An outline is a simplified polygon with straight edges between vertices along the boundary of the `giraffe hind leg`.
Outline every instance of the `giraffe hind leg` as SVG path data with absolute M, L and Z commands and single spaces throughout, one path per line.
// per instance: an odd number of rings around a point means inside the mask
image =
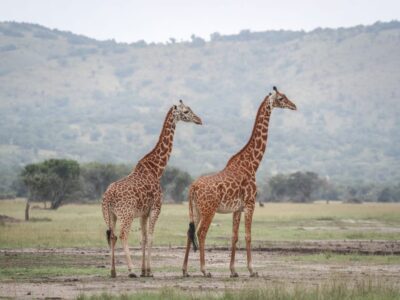
M 124 220 L 122 220 L 121 228 L 120 237 L 123 247 L 125 253 L 128 266 L 129 276 L 129 277 L 133 278 L 137 277 L 135 273 L 132 273 L 133 268 L 133 264 L 131 258 L 130 250 L 128 244 L 128 237 L 131 226 L 133 219 L 134 218 L 127 218 Z
M 210 272 L 206 272 L 205 263 L 205 241 L 208 230 L 214 215 L 213 213 L 211 216 L 201 218 L 197 232 L 198 238 L 199 239 L 200 265 L 201 271 L 205 277 L 211 277 L 211 273 Z
M 114 234 L 112 230 L 110 233 L 111 247 L 111 277 L 114 278 L 116 277 L 115 260 L 115 246 L 117 239 Z
M 182 270 L 183 274 L 183 277 L 189 277 L 188 270 L 187 272 L 188 266 L 188 262 L 191 245 L 193 245 L 195 252 L 198 248 L 198 242 L 196 230 L 198 228 L 200 217 L 196 207 L 194 210 L 193 218 L 193 222 L 189 222 L 189 228 L 187 234 L 187 241 L 184 259 Z
M 182 266 L 183 277 L 188 277 L 190 276 L 187 271 L 187 268 L 189 255 L 191 244 L 190 238 L 188 233 L 187 240 L 187 241 L 185 253 L 183 267 Z
M 190 249 L 192 244 L 193 244 L 195 252 L 197 248 L 198 247 L 195 239 L 196 239 L 195 225 L 192 221 L 189 225 L 189 229 L 187 233 L 187 242 L 185 252 L 184 260 L 182 269 L 183 275 L 183 277 L 189 277 L 189 275 L 187 271 L 188 261 Z
M 108 212 L 110 215 L 109 229 L 106 231 L 106 235 L 107 241 L 111 249 L 111 277 L 114 278 L 116 277 L 115 260 L 115 247 L 117 239 L 117 238 L 114 233 L 115 226 L 116 224 L 116 219 L 117 221 L 115 214 L 111 212 Z

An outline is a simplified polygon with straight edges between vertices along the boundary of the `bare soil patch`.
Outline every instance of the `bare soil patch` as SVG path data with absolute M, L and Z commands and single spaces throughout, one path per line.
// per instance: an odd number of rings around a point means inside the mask
M 303 262 L 290 259 L 290 257 L 306 253 L 326 252 L 333 253 L 358 253 L 387 255 L 400 252 L 400 241 L 309 241 L 299 243 L 287 242 L 273 243 L 269 246 L 253 250 L 253 265 L 261 277 L 251 279 L 246 268 L 246 253 L 242 250 L 237 251 L 236 265 L 239 278 L 230 278 L 229 266 L 230 252 L 223 248 L 208 249 L 206 253 L 207 267 L 214 277 L 210 278 L 202 278 L 199 268 L 198 253 L 190 252 L 190 278 L 182 278 L 181 268 L 184 252 L 183 247 L 153 248 L 153 266 L 154 278 L 129 278 L 124 255 L 120 248 L 117 252 L 117 278 L 113 279 L 109 277 L 109 249 L 83 248 L 45 249 L 0 249 L 0 271 L 15 268 L 21 273 L 0 277 L 0 297 L 33 298 L 58 297 L 70 299 L 77 297 L 80 293 L 95 294 L 104 292 L 120 294 L 146 290 L 154 290 L 164 287 L 174 287 L 184 290 L 221 292 L 227 289 L 254 288 L 280 285 L 289 286 L 303 285 L 312 287 L 334 280 L 344 280 L 350 282 L 378 279 L 396 284 L 400 284 L 400 264 L 384 264 L 370 263 L 366 260 L 351 262 Z M 24 276 L 23 271 L 29 272 L 36 269 L 52 267 L 72 268 L 70 275 L 42 275 Z M 137 248 L 132 248 L 136 274 L 140 274 L 140 258 L 141 251 Z M 74 269 L 79 270 L 89 269 L 94 270 L 90 275 L 74 275 Z

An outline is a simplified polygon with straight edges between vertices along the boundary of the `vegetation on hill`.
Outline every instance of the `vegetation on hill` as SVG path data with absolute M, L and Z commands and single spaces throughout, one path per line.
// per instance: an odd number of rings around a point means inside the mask
M 275 84 L 292 99 L 299 108 L 298 112 L 275 110 L 271 119 L 268 149 L 259 173 L 262 181 L 274 174 L 301 171 L 312 171 L 327 179 L 340 183 L 397 183 L 400 179 L 400 84 L 400 22 L 394 21 L 350 28 L 328 29 L 316 29 L 310 32 L 280 31 L 253 32 L 245 30 L 236 35 L 212 34 L 209 42 L 195 36 L 188 42 L 177 43 L 172 39 L 168 44 L 148 44 L 143 41 L 131 44 L 124 44 L 113 41 L 98 41 L 82 36 L 25 23 L 0 22 L 0 178 L 2 191 L 6 193 L 23 165 L 51 158 L 75 159 L 80 162 L 127 163 L 131 165 L 152 148 L 156 141 L 167 109 L 182 97 L 202 118 L 205 126 L 195 128 L 178 123 L 171 163 L 195 176 L 223 168 L 229 158 L 248 141 L 258 105 Z

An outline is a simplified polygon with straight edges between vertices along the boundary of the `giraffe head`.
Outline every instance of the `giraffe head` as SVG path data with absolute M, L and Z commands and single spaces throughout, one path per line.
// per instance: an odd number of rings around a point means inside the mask
M 297 109 L 296 105 L 287 98 L 286 95 L 278 91 L 278 90 L 274 85 L 273 90 L 274 92 L 269 94 L 269 100 L 272 107 L 272 108 L 276 107 L 281 108 L 287 108 L 293 110 L 297 110 Z
M 192 111 L 190 107 L 185 105 L 181 99 L 179 105 L 174 105 L 173 107 L 173 111 L 175 122 L 181 121 L 188 122 L 192 122 L 196 124 L 202 125 L 202 120 Z

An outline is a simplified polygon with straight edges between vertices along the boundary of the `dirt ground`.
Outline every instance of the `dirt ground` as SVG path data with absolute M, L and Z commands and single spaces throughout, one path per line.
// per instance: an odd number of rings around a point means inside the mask
M 104 292 L 117 294 L 130 293 L 141 290 L 155 290 L 161 287 L 175 287 L 183 290 L 223 292 L 226 288 L 234 289 L 282 285 L 292 287 L 297 285 L 316 286 L 336 280 L 344 280 L 348 282 L 355 282 L 363 280 L 378 280 L 400 285 L 400 264 L 381 264 L 364 259 L 357 261 L 329 261 L 313 262 L 293 259 L 300 255 L 316 253 L 343 253 L 385 255 L 400 255 L 400 241 L 310 241 L 301 243 L 285 242 L 273 243 L 271 246 L 253 250 L 253 264 L 260 277 L 250 279 L 246 266 L 246 252 L 242 249 L 237 252 L 236 263 L 239 278 L 230 278 L 229 265 L 230 252 L 226 248 L 209 249 L 206 253 L 207 267 L 214 277 L 210 278 L 202 278 L 199 268 L 198 253 L 191 252 L 189 264 L 191 277 L 182 279 L 181 266 L 185 250 L 180 247 L 153 248 L 153 266 L 154 278 L 129 278 L 122 249 L 117 250 L 117 278 L 113 279 L 108 276 L 109 260 L 109 249 L 81 248 L 49 249 L 0 249 L 0 268 L 23 268 L 32 269 L 45 266 L 66 266 L 74 268 L 95 268 L 99 271 L 97 276 L 96 271 L 91 275 L 46 276 L 42 275 L 26 277 L 11 276 L 0 279 L 0 297 L 35 298 L 71 299 L 83 293 L 90 295 Z M 135 272 L 139 275 L 140 249 L 131 248 L 136 268 Z

